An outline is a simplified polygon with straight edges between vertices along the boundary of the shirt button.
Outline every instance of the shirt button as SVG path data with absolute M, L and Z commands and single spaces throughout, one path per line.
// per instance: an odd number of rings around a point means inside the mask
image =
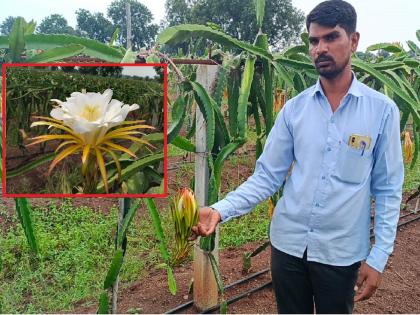
M 310 229 L 310 232 L 313 232 L 314 230 L 315 229 Z
M 331 151 L 331 148 L 329 147 L 328 146 L 327 151 Z
M 324 180 L 325 180 L 325 176 L 320 177 Z
M 315 206 L 318 207 L 319 207 L 319 203 L 316 203 Z

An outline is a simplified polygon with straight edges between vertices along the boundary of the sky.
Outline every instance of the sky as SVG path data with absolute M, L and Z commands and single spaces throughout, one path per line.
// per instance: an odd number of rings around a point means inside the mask
M 359 44 L 359 50 L 363 51 L 370 45 L 382 42 L 400 42 L 404 45 L 408 39 L 418 43 L 415 33 L 420 27 L 420 21 L 419 17 L 420 7 L 420 0 L 348 0 L 355 8 L 358 14 L 358 30 L 361 34 L 361 38 Z M 79 8 L 83 8 L 93 12 L 101 12 L 105 14 L 108 6 L 113 0 L 73 0 L 69 1 L 59 0 L 2 0 L 2 4 L 0 14 L 0 23 L 8 16 L 22 16 L 27 20 L 33 19 L 40 23 L 44 17 L 54 13 L 62 14 L 71 26 L 75 28 L 76 22 L 75 11 Z M 154 22 L 158 24 L 165 16 L 164 0 L 138 0 L 150 9 L 154 17 Z M 304 12 L 306 14 L 321 1 L 317 0 L 292 0 L 293 5 Z
M 152 66 L 128 66 L 124 67 L 123 68 L 122 74 L 125 75 L 143 77 L 148 77 L 153 78 L 158 75 Z

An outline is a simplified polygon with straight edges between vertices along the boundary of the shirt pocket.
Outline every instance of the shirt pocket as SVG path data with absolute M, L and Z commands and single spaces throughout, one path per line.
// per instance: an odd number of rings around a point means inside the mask
M 342 143 L 339 149 L 337 162 L 336 167 L 336 175 L 340 181 L 353 184 L 359 184 L 363 182 L 368 176 L 371 169 L 372 160 L 371 151 L 369 150 L 365 150 L 362 155 L 362 150 L 355 149 L 351 147 L 344 143 Z

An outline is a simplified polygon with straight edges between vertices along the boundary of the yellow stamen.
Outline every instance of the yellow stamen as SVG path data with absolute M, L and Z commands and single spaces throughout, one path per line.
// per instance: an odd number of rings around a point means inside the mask
M 89 121 L 93 121 L 97 120 L 100 116 L 100 111 L 98 106 L 96 105 L 85 105 L 85 106 L 81 114 L 81 118 L 82 117 Z

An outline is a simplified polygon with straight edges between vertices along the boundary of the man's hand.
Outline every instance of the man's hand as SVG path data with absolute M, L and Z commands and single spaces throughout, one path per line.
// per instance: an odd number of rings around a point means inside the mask
M 381 279 L 381 273 L 371 267 L 364 261 L 361 265 L 356 283 L 356 287 L 355 288 L 356 294 L 353 301 L 357 302 L 369 299 L 374 293 L 379 286 Z
M 221 217 L 218 211 L 212 208 L 209 207 L 199 208 L 199 217 L 197 226 L 192 227 L 192 230 L 194 234 L 193 239 L 194 239 L 198 236 L 202 236 L 206 237 L 212 234 L 215 230 L 217 225 L 220 221 Z

